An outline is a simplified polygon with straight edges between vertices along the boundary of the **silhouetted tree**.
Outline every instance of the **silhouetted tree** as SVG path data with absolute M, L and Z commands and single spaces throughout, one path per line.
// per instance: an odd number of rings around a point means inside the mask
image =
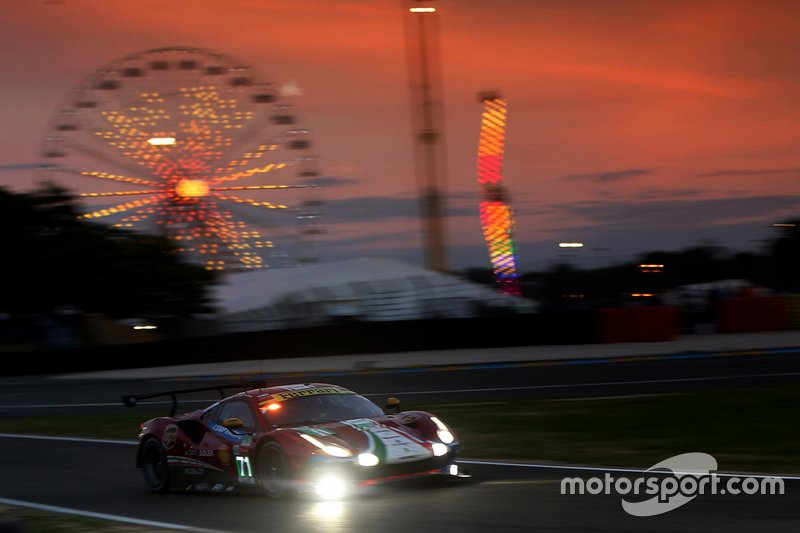
M 0 310 L 8 314 L 50 313 L 60 308 L 68 308 L 83 312 L 94 312 L 116 317 L 183 317 L 210 311 L 207 290 L 215 280 L 214 274 L 184 261 L 172 244 L 164 238 L 133 233 L 79 219 L 73 198 L 63 189 L 50 185 L 29 194 L 13 193 L 0 188 L 0 245 L 3 249 L 0 277 L 4 286 Z

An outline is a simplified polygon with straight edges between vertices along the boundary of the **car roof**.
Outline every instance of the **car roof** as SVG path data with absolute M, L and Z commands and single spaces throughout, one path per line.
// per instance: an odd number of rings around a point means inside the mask
M 325 394 L 355 394 L 354 392 L 344 387 L 337 385 L 325 383 L 304 383 L 300 384 L 291 384 L 254 389 L 241 393 L 236 396 L 248 396 L 260 403 L 271 401 L 282 401 L 298 397 Z

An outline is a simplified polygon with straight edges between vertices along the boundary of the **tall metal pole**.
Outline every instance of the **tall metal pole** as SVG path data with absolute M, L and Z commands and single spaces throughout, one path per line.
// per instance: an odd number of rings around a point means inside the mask
M 442 100 L 439 61 L 438 12 L 432 5 L 433 0 L 403 0 L 403 6 L 408 9 L 404 14 L 405 19 L 407 55 L 411 101 L 412 125 L 414 132 L 414 150 L 417 187 L 419 192 L 426 260 L 426 265 L 429 269 L 442 272 L 447 270 L 447 263 L 444 222 L 444 201 L 442 190 L 445 179 L 445 170 L 442 137 Z

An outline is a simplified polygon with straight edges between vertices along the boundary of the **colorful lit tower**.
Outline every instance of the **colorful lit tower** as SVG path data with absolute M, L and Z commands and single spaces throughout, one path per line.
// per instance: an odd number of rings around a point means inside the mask
M 414 146 L 415 164 L 425 245 L 426 265 L 429 269 L 442 272 L 447 270 L 447 264 L 444 223 L 444 203 L 442 189 L 445 179 L 442 133 L 443 114 L 442 109 L 442 92 L 438 30 L 438 13 L 431 0 L 402 0 L 402 5 L 407 9 L 404 13 L 409 81 L 411 98 L 412 126 L 414 130 Z
M 483 104 L 483 108 L 477 158 L 477 174 L 481 197 L 480 208 L 480 217 L 484 235 L 496 280 L 500 291 L 507 294 L 520 295 L 521 293 L 516 264 L 516 248 L 513 236 L 513 213 L 507 202 L 507 194 L 503 185 L 502 166 L 504 147 L 507 109 L 506 103 L 497 93 L 488 92 L 479 94 L 479 99 Z

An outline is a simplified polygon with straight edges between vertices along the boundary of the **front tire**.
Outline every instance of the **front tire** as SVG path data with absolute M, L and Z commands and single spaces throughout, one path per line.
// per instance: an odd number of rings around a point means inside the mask
M 142 473 L 144 478 L 145 484 L 150 491 L 158 493 L 167 491 L 169 487 L 169 475 L 168 464 L 165 452 L 160 442 L 157 439 L 151 438 L 144 443 L 141 454 Z
M 268 442 L 259 450 L 258 461 L 258 471 L 260 483 L 267 495 L 272 498 L 279 498 L 285 495 L 290 489 L 290 479 L 289 468 L 282 448 L 277 442 Z

